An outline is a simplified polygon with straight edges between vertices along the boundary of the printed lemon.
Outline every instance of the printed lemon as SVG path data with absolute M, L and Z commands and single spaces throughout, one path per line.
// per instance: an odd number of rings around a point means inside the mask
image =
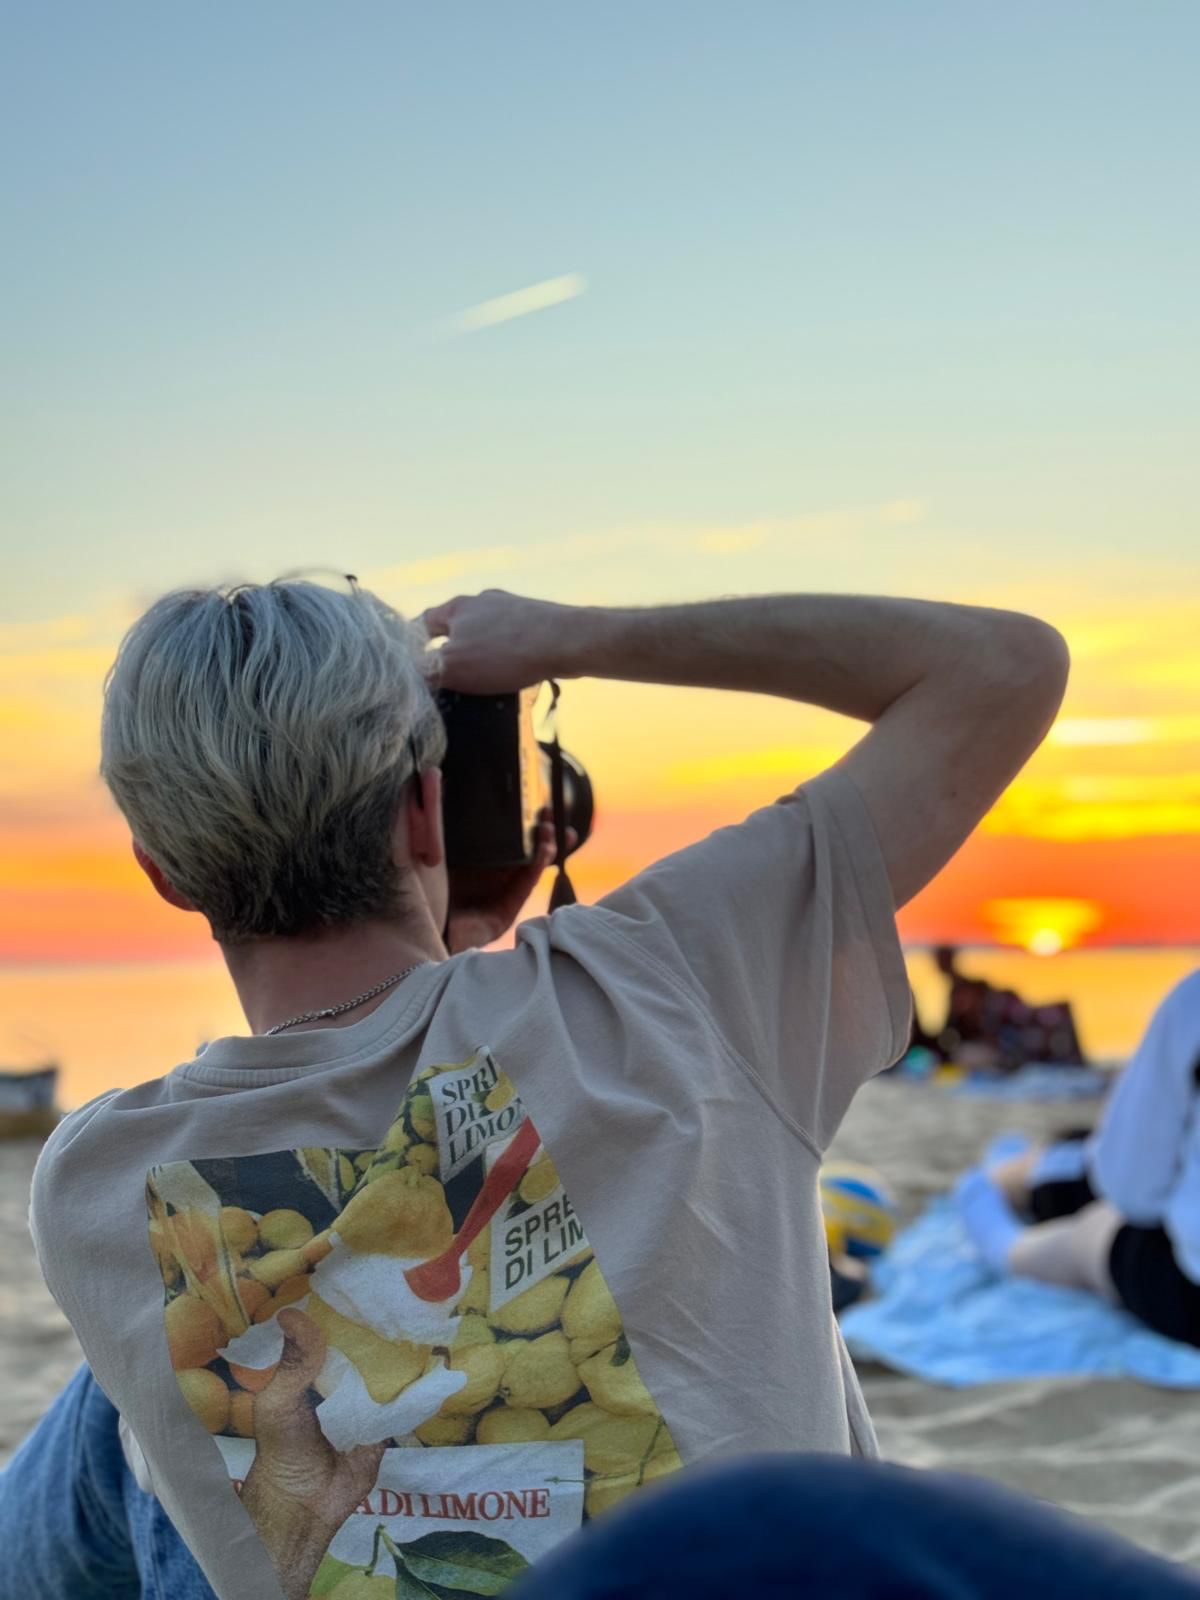
M 497 1112 L 510 1102 L 514 1095 L 515 1089 L 510 1079 L 502 1075 L 485 1097 L 484 1102 L 485 1108 L 490 1112 Z
M 589 1519 L 597 1517 L 639 1487 L 639 1473 L 634 1470 L 627 1473 L 611 1477 L 594 1477 L 589 1480 L 585 1489 L 584 1503 L 585 1511 Z
M 487 1315 L 490 1303 L 490 1293 L 489 1274 L 487 1268 L 473 1267 L 468 1285 L 456 1309 L 458 1314 L 477 1313 Z
M 230 1409 L 230 1397 L 227 1387 L 217 1375 L 203 1368 L 196 1370 L 183 1370 L 178 1373 L 178 1381 L 185 1400 L 210 1433 L 218 1433 L 228 1424 Z
M 641 1379 L 627 1345 L 623 1341 L 608 1346 L 579 1365 L 578 1372 L 593 1401 L 607 1411 L 619 1416 L 657 1415 L 657 1407 Z
M 546 1440 L 550 1434 L 550 1423 L 541 1411 L 529 1408 L 518 1408 L 502 1405 L 486 1412 L 479 1418 L 476 1429 L 476 1442 L 487 1445 L 495 1445 Z
M 370 1575 L 365 1569 L 345 1575 L 329 1592 L 329 1600 L 396 1600 L 396 1579 L 381 1573 Z
M 486 1229 L 478 1235 L 468 1248 L 466 1255 L 467 1262 L 475 1269 L 487 1271 L 490 1267 L 491 1245 L 491 1229 Z
M 398 1117 L 390 1126 L 377 1154 L 405 1152 L 411 1142 L 411 1138 L 405 1127 L 402 1119 Z
M 230 1362 L 229 1369 L 231 1374 L 242 1389 L 250 1393 L 256 1393 L 265 1388 L 274 1376 L 279 1363 L 273 1364 L 265 1368 L 249 1368 Z
M 448 1416 L 476 1413 L 488 1406 L 495 1397 L 505 1368 L 505 1355 L 502 1347 L 492 1344 L 475 1344 L 453 1352 L 449 1367 L 453 1371 L 465 1372 L 468 1381 L 465 1386 L 446 1398 L 441 1407 L 441 1415 Z
M 271 1297 L 271 1292 L 268 1287 L 247 1273 L 237 1276 L 236 1285 L 239 1300 L 245 1313 L 253 1321 L 256 1313 Z
M 559 1179 L 553 1163 L 547 1156 L 543 1156 L 531 1165 L 522 1179 L 518 1189 L 521 1199 L 532 1205 L 550 1195 L 559 1186 Z
M 363 1182 L 368 1185 L 372 1184 L 388 1173 L 398 1170 L 403 1163 L 403 1152 L 382 1152 L 368 1167 L 365 1173 Z
M 447 1415 L 437 1414 L 413 1430 L 415 1435 L 422 1444 L 432 1447 L 462 1445 L 470 1440 L 475 1423 L 475 1414 Z
M 277 1209 L 267 1213 L 262 1217 L 258 1227 L 259 1238 L 266 1250 L 298 1249 L 312 1238 L 314 1231 L 311 1222 L 299 1212 L 291 1209 Z
M 153 1251 L 161 1269 L 165 1270 L 168 1266 L 172 1268 L 178 1267 L 174 1255 L 164 1236 L 161 1224 L 157 1219 L 152 1219 L 148 1225 L 149 1238 Z
M 575 1338 L 570 1341 L 570 1351 L 572 1362 L 578 1367 L 584 1362 L 613 1341 L 600 1338 Z
M 311 1281 L 308 1273 L 298 1273 L 282 1281 L 274 1292 L 274 1304 L 276 1309 L 298 1302 L 311 1292 Z
M 455 1229 L 440 1181 L 408 1166 L 386 1174 L 362 1189 L 349 1202 L 333 1227 L 348 1248 L 359 1252 L 384 1254 L 405 1259 L 424 1259 L 438 1254 L 450 1244 Z
M 464 1349 L 479 1344 L 494 1344 L 496 1340 L 494 1331 L 482 1315 L 472 1313 L 461 1317 L 451 1345 L 452 1350 Z
M 198 1208 L 188 1208 L 173 1215 L 164 1237 L 174 1240 L 173 1253 L 186 1262 L 193 1274 L 202 1282 L 206 1282 L 216 1269 L 219 1228 L 216 1219 Z
M 332 1227 L 327 1227 L 316 1233 L 310 1241 L 300 1249 L 299 1253 L 306 1269 L 314 1267 L 327 1257 L 334 1247 L 332 1239 Z
M 539 1409 L 560 1405 L 570 1399 L 580 1386 L 580 1380 L 570 1357 L 568 1340 L 558 1329 L 531 1340 L 510 1342 L 500 1388 L 503 1398 L 513 1407 Z
M 642 1465 L 623 1474 L 593 1477 L 587 1486 L 585 1497 L 585 1508 L 589 1517 L 596 1516 L 639 1487 L 650 1483 L 680 1468 L 682 1462 L 664 1426 L 653 1443 L 651 1456 Z
M 171 1361 L 176 1370 L 207 1367 L 216 1358 L 218 1345 L 225 1342 L 222 1326 L 216 1313 L 195 1295 L 184 1292 L 166 1305 L 164 1316 Z
M 272 1291 L 287 1279 L 304 1272 L 306 1264 L 304 1253 L 300 1249 L 290 1248 L 270 1251 L 262 1256 L 247 1262 L 248 1269 L 252 1277 Z
M 439 1164 L 439 1155 L 435 1146 L 422 1142 L 409 1147 L 404 1160 L 408 1166 L 414 1168 L 425 1175 L 431 1175 L 437 1171 Z
M 378 1404 L 389 1403 L 422 1373 L 429 1347 L 404 1341 L 385 1339 L 366 1326 L 346 1318 L 314 1293 L 310 1297 L 305 1312 L 320 1328 L 328 1343 L 343 1353 L 359 1372 L 371 1398 Z
M 550 1429 L 551 1440 L 581 1439 L 584 1445 L 585 1466 L 594 1473 L 604 1476 L 617 1476 L 640 1470 L 662 1423 L 657 1417 L 615 1417 L 590 1402 L 573 1408 Z
M 570 1285 L 565 1278 L 550 1276 L 507 1302 L 491 1314 L 490 1320 L 494 1328 L 514 1334 L 529 1335 L 542 1332 L 557 1324 Z
M 244 1255 L 254 1247 L 258 1241 L 258 1223 L 251 1213 L 244 1208 L 233 1206 L 221 1207 L 220 1218 L 220 1227 L 227 1243 L 232 1250 Z
M 571 1286 L 563 1306 L 561 1327 L 568 1338 L 594 1341 L 593 1350 L 618 1338 L 622 1327 L 620 1313 L 597 1264 L 593 1259 Z
M 414 1094 L 408 1102 L 409 1118 L 414 1132 L 421 1139 L 431 1142 L 436 1140 L 436 1126 L 432 1098 L 429 1092 Z
M 655 1444 L 654 1451 L 643 1472 L 643 1483 L 648 1483 L 682 1468 L 683 1462 L 677 1450 L 671 1441 L 669 1433 L 664 1425 L 662 1432 Z

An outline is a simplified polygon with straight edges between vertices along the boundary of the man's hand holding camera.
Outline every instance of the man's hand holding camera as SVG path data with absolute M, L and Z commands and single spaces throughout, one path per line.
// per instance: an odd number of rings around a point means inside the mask
M 561 660 L 568 617 L 575 608 L 515 595 L 492 588 L 474 596 L 459 596 L 425 611 L 418 620 L 432 639 L 444 638 L 446 643 L 430 655 L 437 665 L 433 675 L 434 687 L 471 694 L 510 693 L 536 685 L 551 676 L 569 676 Z
M 427 653 L 434 687 L 470 695 L 511 694 L 535 686 L 560 670 L 569 607 L 492 589 L 473 596 L 458 596 L 424 612 L 417 621 L 431 640 L 444 639 L 445 643 Z M 451 954 L 493 943 L 512 926 L 545 870 L 557 858 L 550 808 L 543 808 L 538 818 L 535 852 L 530 862 L 504 867 L 456 867 L 453 872 L 447 944 Z M 576 829 L 566 828 L 567 850 L 574 850 L 580 842 Z

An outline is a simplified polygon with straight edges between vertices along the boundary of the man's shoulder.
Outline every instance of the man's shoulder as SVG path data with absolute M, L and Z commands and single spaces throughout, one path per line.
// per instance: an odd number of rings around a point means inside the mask
M 124 1091 L 111 1088 L 82 1106 L 67 1113 L 59 1122 L 45 1141 L 37 1164 L 39 1170 L 52 1166 L 62 1161 L 70 1151 L 77 1148 L 80 1140 L 86 1141 L 98 1122 L 103 1120 L 105 1112 Z
M 120 1110 L 146 1107 L 164 1101 L 164 1078 L 129 1088 L 110 1089 L 64 1116 L 45 1141 L 35 1168 L 30 1213 L 35 1215 L 44 1203 L 57 1203 L 67 1185 L 76 1180 L 94 1185 L 98 1172 L 107 1172 L 120 1152 L 128 1149 L 128 1130 L 114 1127 L 113 1118 Z M 98 1150 L 105 1158 L 97 1163 Z

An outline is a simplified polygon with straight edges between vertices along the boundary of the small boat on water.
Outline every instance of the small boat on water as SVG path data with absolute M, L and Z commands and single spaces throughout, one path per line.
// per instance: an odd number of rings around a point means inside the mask
M 59 1067 L 52 1064 L 42 1068 L 24 1071 L 0 1070 L 0 1140 L 28 1137 L 47 1137 L 62 1116 L 55 1101 Z

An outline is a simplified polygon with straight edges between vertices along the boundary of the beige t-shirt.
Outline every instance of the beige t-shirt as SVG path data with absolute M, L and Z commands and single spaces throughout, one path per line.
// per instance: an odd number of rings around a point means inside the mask
M 601 901 L 523 923 L 511 952 L 471 952 L 417 970 L 371 1014 L 344 1028 L 217 1041 L 160 1080 L 104 1096 L 67 1118 L 47 1144 L 35 1175 L 31 1219 L 41 1266 L 98 1379 L 141 1445 L 155 1489 L 222 1600 L 329 1594 L 352 1569 L 436 1584 L 438 1593 L 492 1593 L 586 1519 L 682 1462 L 763 1450 L 874 1451 L 872 1431 L 833 1316 L 817 1186 L 820 1158 L 860 1084 L 897 1058 L 907 1042 L 911 1002 L 889 884 L 870 817 L 853 781 L 835 769 L 745 820 L 659 862 Z

